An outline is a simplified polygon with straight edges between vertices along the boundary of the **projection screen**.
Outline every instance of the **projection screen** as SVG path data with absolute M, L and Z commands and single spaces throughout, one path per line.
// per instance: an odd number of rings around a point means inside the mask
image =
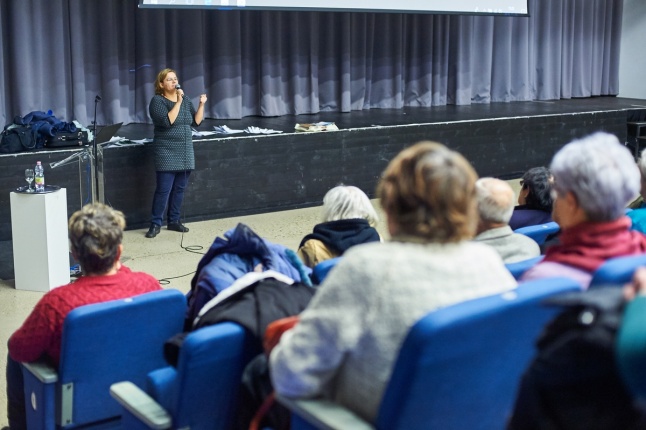
M 401 1 L 369 0 L 140 0 L 139 7 L 148 8 L 193 8 L 229 10 L 297 10 L 310 11 L 319 10 L 323 11 L 417 13 L 509 15 L 528 15 L 528 0 L 407 0 Z

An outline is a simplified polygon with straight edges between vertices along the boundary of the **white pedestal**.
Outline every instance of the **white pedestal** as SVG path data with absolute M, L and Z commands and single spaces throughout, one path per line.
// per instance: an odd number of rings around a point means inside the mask
M 66 188 L 54 192 L 28 194 L 11 192 L 10 196 L 15 282 L 15 289 L 46 292 L 56 287 L 70 283 L 69 247 L 68 240 Z

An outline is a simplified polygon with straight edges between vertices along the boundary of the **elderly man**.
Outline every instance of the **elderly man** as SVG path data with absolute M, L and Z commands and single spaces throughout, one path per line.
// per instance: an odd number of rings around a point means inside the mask
M 554 202 L 552 216 L 561 228 L 560 244 L 548 248 L 544 259 L 522 276 L 521 280 L 558 276 L 570 277 L 578 281 L 583 288 L 587 288 L 595 270 L 609 258 L 637 254 L 646 252 L 646 236 L 630 229 L 632 221 L 624 215 L 626 204 L 640 191 L 640 172 L 629 151 L 612 135 L 600 132 L 568 144 L 554 156 L 551 167 L 554 182 L 552 188 Z
M 493 178 L 481 178 L 476 183 L 476 192 L 479 216 L 479 221 L 477 229 L 477 234 L 474 240 L 487 244 L 496 250 L 505 263 L 512 263 L 540 256 L 540 249 L 537 243 L 530 238 L 521 234 L 514 233 L 509 224 L 514 208 L 515 195 L 510 185 L 504 181 Z

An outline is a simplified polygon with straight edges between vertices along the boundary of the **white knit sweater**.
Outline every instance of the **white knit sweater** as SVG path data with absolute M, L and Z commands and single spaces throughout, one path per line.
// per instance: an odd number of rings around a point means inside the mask
M 270 357 L 272 379 L 276 391 L 284 396 L 297 398 L 322 396 L 333 400 L 349 408 L 371 422 L 375 420 L 382 396 L 400 347 L 410 327 L 429 311 L 470 299 L 506 291 L 516 287 L 516 282 L 507 270 L 498 254 L 491 248 L 480 243 L 466 242 L 445 245 L 391 242 L 360 245 L 347 251 L 339 265 L 332 270 L 295 327 L 284 335 Z

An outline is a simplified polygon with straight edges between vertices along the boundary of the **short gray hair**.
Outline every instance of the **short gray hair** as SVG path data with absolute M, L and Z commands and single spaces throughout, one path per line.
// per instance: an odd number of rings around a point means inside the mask
M 339 185 L 329 190 L 324 197 L 323 202 L 323 212 L 322 217 L 324 222 L 348 219 L 366 219 L 371 226 L 376 226 L 379 220 L 378 216 L 367 195 L 360 189 L 354 186 Z
M 476 180 L 476 193 L 480 218 L 484 221 L 508 224 L 513 212 L 515 204 L 515 193 L 509 184 L 499 179 L 487 177 Z
M 560 194 L 571 192 L 576 196 L 578 203 L 584 211 L 590 221 L 609 221 L 617 219 L 624 213 L 626 204 L 638 194 L 640 189 L 640 173 L 629 150 L 620 143 L 616 136 L 602 131 L 569 143 L 556 153 L 550 165 L 554 180 L 553 189 Z

